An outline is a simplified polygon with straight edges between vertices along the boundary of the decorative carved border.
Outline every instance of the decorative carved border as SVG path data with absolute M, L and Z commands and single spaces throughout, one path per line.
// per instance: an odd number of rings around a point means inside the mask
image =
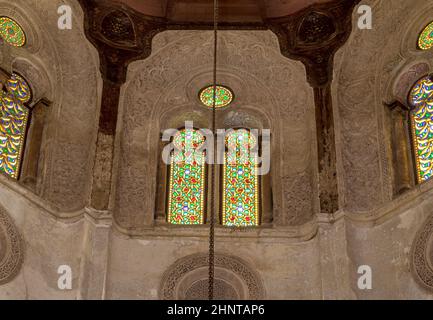
M 185 276 L 197 269 L 209 266 L 208 254 L 204 253 L 200 253 L 187 256 L 178 260 L 165 272 L 163 276 L 159 293 L 161 299 L 166 300 L 172 300 L 176 299 L 175 293 L 177 287 Z M 265 290 L 259 275 L 245 262 L 239 258 L 232 256 L 221 254 L 215 254 L 215 267 L 228 270 L 236 274 L 244 283 L 248 290 L 248 300 L 257 300 L 264 299 L 265 295 Z
M 433 257 L 429 257 L 429 250 L 433 244 L 433 213 L 427 220 L 416 236 L 412 246 L 412 270 L 415 277 L 418 282 L 425 288 L 433 291 L 433 261 Z
M 403 69 L 393 80 L 393 84 L 391 90 L 391 100 L 396 99 L 404 105 L 408 105 L 408 98 L 410 91 L 414 85 L 421 77 L 425 76 L 429 73 L 430 69 L 430 64 L 426 61 L 417 61 L 411 64 L 410 64 Z
M 3 259 L 0 260 L 0 285 L 10 282 L 17 276 L 21 269 L 24 257 L 24 249 L 23 242 L 18 230 L 4 208 L 0 206 L 0 235 L 4 234 L 0 239 L 0 248 L 5 248 L 5 253 Z

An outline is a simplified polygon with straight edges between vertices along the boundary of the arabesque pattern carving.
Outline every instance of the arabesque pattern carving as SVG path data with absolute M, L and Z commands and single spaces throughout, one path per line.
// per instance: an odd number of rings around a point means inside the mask
M 114 215 L 117 223 L 126 229 L 139 232 L 141 228 L 152 224 L 152 213 L 154 209 L 154 201 L 145 201 L 145 199 L 155 199 L 156 183 L 154 179 L 157 169 L 159 132 L 166 129 L 164 118 L 189 120 L 193 119 L 192 115 L 203 111 L 203 107 L 197 98 L 198 90 L 189 96 L 187 92 L 188 84 L 204 74 L 209 74 L 195 88 L 201 88 L 211 77 L 211 51 L 212 42 L 208 32 L 187 31 L 168 31 L 155 37 L 154 47 L 156 53 L 144 61 L 138 61 L 131 65 L 129 77 L 120 104 L 123 116 L 123 129 L 120 140 L 120 154 L 118 182 Z M 282 202 L 287 201 L 283 193 L 280 170 L 300 171 L 305 172 L 306 178 L 314 185 L 312 167 L 314 144 L 314 109 L 313 93 L 306 82 L 296 80 L 304 77 L 304 67 L 299 63 L 286 59 L 279 54 L 277 38 L 270 32 L 266 31 L 252 33 L 240 31 L 221 31 L 220 36 L 222 55 L 219 62 L 224 66 L 219 79 L 236 91 L 236 102 L 226 110 L 221 110 L 217 117 L 222 126 L 226 125 L 229 114 L 242 110 L 242 122 L 256 118 L 251 124 L 258 123 L 258 128 L 271 129 L 273 133 L 271 162 L 276 164 L 284 161 L 291 164 L 282 168 L 278 165 L 271 167 L 273 179 L 273 194 L 277 195 L 274 205 L 284 209 L 286 207 Z M 290 221 L 304 221 L 312 218 L 312 210 L 301 213 L 307 218 Z M 203 124 L 208 127 L 211 123 L 209 112 Z M 315 196 L 313 193 L 307 193 L 309 204 Z M 156 142 L 146 144 L 146 140 Z M 288 152 L 279 153 L 280 149 Z M 294 90 L 286 90 L 289 86 Z
M 217 278 L 214 283 L 214 300 L 239 300 L 239 296 L 236 291 L 232 286 L 228 284 L 224 281 Z M 208 280 L 199 280 L 186 290 L 185 296 L 187 300 L 204 300 L 208 299 L 208 291 L 209 287 L 208 284 Z
M 307 79 L 315 89 L 317 126 L 320 211 L 332 213 L 338 210 L 338 199 L 334 129 L 332 105 L 330 97 L 334 54 L 346 41 L 351 31 L 352 10 L 359 0 L 335 0 L 325 4 L 315 4 L 294 14 L 275 19 L 268 17 L 261 22 L 230 25 L 224 27 L 231 29 L 270 29 L 277 35 L 283 55 L 302 61 L 307 69 Z M 212 24 L 204 23 L 200 19 L 195 23 L 185 23 L 149 16 L 117 2 L 109 1 L 102 3 L 92 0 L 87 1 L 81 0 L 81 4 L 86 13 L 86 32 L 89 39 L 98 49 L 101 59 L 101 70 L 105 81 L 104 88 L 114 87 L 111 94 L 112 98 L 103 97 L 101 113 L 100 130 L 112 140 L 116 126 L 118 111 L 116 102 L 120 100 L 118 87 L 126 81 L 126 70 L 130 62 L 150 56 L 152 38 L 161 31 L 171 29 L 202 29 L 211 28 Z M 98 173 L 98 168 L 103 166 L 96 155 L 95 170 L 93 180 L 92 205 L 101 210 L 108 208 L 109 194 L 102 192 L 103 187 L 108 190 L 111 185 L 111 175 L 105 177 Z M 139 31 L 137 42 L 129 41 L 123 45 L 118 40 L 118 33 L 126 33 L 132 38 L 134 28 Z M 113 142 L 102 145 L 98 139 L 97 154 L 103 152 L 113 152 Z M 220 48 L 223 54 L 230 44 L 222 42 Z M 254 46 L 249 46 L 246 55 L 251 56 Z M 111 31 L 104 34 L 103 25 L 108 25 Z M 212 43 L 207 43 L 206 48 L 211 53 Z M 178 49 L 187 51 L 192 48 L 185 48 L 185 42 L 182 47 Z M 160 80 L 177 78 L 169 78 L 161 74 Z M 157 66 L 153 65 L 153 73 L 157 71 Z M 190 62 L 192 57 L 184 54 Z M 227 60 L 234 56 L 231 52 Z M 202 43 L 198 48 L 205 48 Z M 278 73 L 285 72 L 279 68 Z M 168 69 L 164 69 L 164 73 L 168 73 Z M 179 60 L 178 65 L 184 66 Z
M 201 254 L 195 254 L 180 259 L 173 264 L 164 274 L 160 290 L 160 297 L 165 300 L 169 300 L 176 299 L 176 289 L 182 278 L 197 269 L 209 266 L 209 257 L 207 253 L 203 253 Z M 265 298 L 265 291 L 261 280 L 256 272 L 251 269 L 246 263 L 239 258 L 222 254 L 216 254 L 215 259 L 215 267 L 229 270 L 238 276 L 247 290 L 249 300 L 257 300 Z M 203 279 L 196 279 L 199 281 Z
M 283 185 L 286 207 L 284 214 L 279 217 L 274 217 L 279 225 L 301 225 L 307 222 L 312 218 L 313 212 L 313 200 L 311 197 L 313 190 L 311 184 L 310 178 L 305 172 L 292 176 L 285 176 L 283 179 Z
M 4 209 L 0 205 L 0 285 L 7 283 L 14 279 L 20 271 L 23 261 L 24 255 L 23 242 L 19 233 L 13 222 Z
M 395 33 L 395 29 L 408 30 L 411 21 L 404 21 L 404 25 L 395 19 L 389 19 L 389 14 L 396 16 L 404 16 L 413 10 L 413 4 L 402 0 L 391 2 L 387 1 L 367 0 L 362 3 L 375 8 L 380 13 L 375 16 L 375 25 L 381 26 L 382 34 L 388 34 L 389 38 L 385 39 L 377 33 L 354 29 L 351 37 L 347 44 L 338 54 L 336 61 L 336 71 L 333 87 L 336 93 L 334 101 L 338 109 L 339 134 L 340 148 L 341 152 L 339 178 L 342 203 L 344 209 L 355 214 L 365 214 L 379 208 L 393 199 L 392 186 L 391 158 L 386 151 L 385 109 L 384 102 L 387 98 L 386 91 L 389 83 L 394 79 L 397 68 L 402 65 L 405 58 L 401 54 L 402 38 L 401 34 Z
M 430 216 L 422 227 L 418 233 L 413 243 L 412 248 L 412 269 L 416 279 L 418 280 L 418 282 L 428 289 L 433 291 L 433 252 L 432 248 L 433 244 L 433 215 Z

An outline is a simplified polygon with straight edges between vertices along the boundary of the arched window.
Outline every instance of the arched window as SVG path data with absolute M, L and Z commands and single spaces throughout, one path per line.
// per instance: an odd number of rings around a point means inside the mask
M 228 227 L 254 227 L 259 225 L 261 220 L 261 176 L 259 176 L 259 151 L 263 152 L 259 146 L 259 137 L 251 130 L 243 128 L 231 129 L 222 136 L 214 134 L 216 140 L 223 138 L 223 142 L 217 141 L 216 145 L 223 150 L 215 150 L 219 162 L 212 169 L 216 172 L 214 184 L 209 182 L 207 177 L 206 148 L 214 146 L 204 146 L 206 141 L 205 132 L 187 126 L 175 133 L 171 141 L 174 148 L 172 152 L 168 170 L 161 174 L 161 181 L 168 181 L 168 187 L 164 188 L 160 182 L 158 188 L 164 189 L 161 193 L 163 197 L 158 196 L 156 208 L 158 218 L 166 212 L 166 221 L 171 224 L 180 225 L 198 225 L 206 223 L 206 212 L 212 208 L 206 205 L 207 197 L 215 195 L 215 198 L 220 200 L 214 205 L 218 210 L 221 225 Z M 222 111 L 233 102 L 234 94 L 228 87 L 218 84 L 216 95 L 216 105 L 218 112 Z M 207 86 L 201 90 L 198 95 L 201 103 L 208 108 L 213 108 L 213 92 L 214 86 Z M 168 172 L 168 177 L 163 176 Z M 160 210 L 163 206 L 166 210 Z
M 205 162 L 205 152 L 199 150 L 206 138 L 196 129 L 181 129 L 173 138 L 173 144 L 176 149 L 172 152 L 169 179 L 168 212 L 168 222 L 172 224 L 189 225 L 204 224 L 204 207 L 206 171 Z
M 433 175 L 433 82 L 431 76 L 426 76 L 417 81 L 410 91 L 409 98 L 409 102 L 412 108 L 411 115 L 411 121 L 412 133 L 418 180 L 419 183 L 429 180 Z
M 20 25 L 14 20 L 8 17 L 2 16 L 4 17 L 0 17 L 0 37 L 8 44 L 15 47 L 21 47 L 25 45 L 26 41 L 26 36 L 24 31 Z
M 216 181 L 221 187 L 221 201 L 220 206 L 221 210 L 222 224 L 229 227 L 251 227 L 260 225 L 260 178 L 258 174 L 258 138 L 253 133 L 246 129 L 235 129 L 228 132 L 225 139 L 224 161 L 220 178 Z M 198 129 L 182 129 L 174 135 L 172 142 L 175 149 L 171 155 L 169 170 L 168 197 L 167 206 L 167 220 L 170 224 L 185 225 L 196 225 L 205 223 L 205 200 L 207 192 L 206 187 L 207 174 L 206 169 L 206 153 L 200 150 L 206 139 Z M 217 190 L 210 190 L 211 193 Z
M 26 105 L 31 99 L 31 91 L 29 86 L 25 80 L 17 74 L 13 74 L 6 83 L 3 89 L 0 93 L 0 166 L 0 172 L 18 180 L 21 163 L 27 129 L 30 110 Z
M 418 45 L 419 49 L 424 50 L 428 50 L 432 48 L 433 48 L 433 22 L 432 22 L 426 26 L 420 34 L 418 38 Z
M 258 156 L 250 151 L 258 146 L 258 139 L 251 132 L 245 129 L 238 129 L 229 132 L 226 137 L 226 150 L 224 159 L 223 176 L 223 185 L 222 190 L 223 194 L 222 215 L 223 225 L 233 227 L 238 227 L 259 226 L 259 181 L 257 163 Z

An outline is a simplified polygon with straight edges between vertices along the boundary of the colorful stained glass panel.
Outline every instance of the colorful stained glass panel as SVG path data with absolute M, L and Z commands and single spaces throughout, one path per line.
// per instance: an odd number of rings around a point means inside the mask
M 6 17 L 0 17 L 0 35 L 6 43 L 12 46 L 19 47 L 24 46 L 26 39 L 25 33 L 21 27 L 17 22 L 10 18 Z
M 425 27 L 425 28 L 421 33 L 418 40 L 418 47 L 422 50 L 428 50 L 432 48 L 433 48 L 433 22 L 430 23 L 430 24 Z
M 205 160 L 205 152 L 198 150 L 205 140 L 204 136 L 197 130 L 193 129 L 185 129 L 178 132 L 173 139 L 173 143 L 176 149 L 172 155 L 170 170 L 169 195 L 168 212 L 168 222 L 172 224 L 187 225 L 204 224 L 204 218 Z
M 7 92 L 1 91 L 0 94 L 0 172 L 9 176 L 17 180 L 19 174 L 21 158 L 22 157 L 25 135 L 27 130 L 27 126 L 29 114 L 28 110 L 13 90 Z M 12 78 L 11 81 L 15 81 Z M 9 88 L 7 84 L 6 88 Z
M 413 108 L 411 116 L 413 136 L 413 142 L 415 150 L 415 156 L 416 160 L 418 181 L 423 182 L 431 178 L 433 174 L 433 82 L 429 76 L 421 79 L 415 84 L 410 93 L 409 101 Z
M 7 81 L 6 86 L 7 90 L 11 93 L 22 103 L 26 103 L 30 101 L 32 97 L 30 86 L 28 84 L 22 77 L 17 74 L 12 74 L 11 78 Z
M 257 138 L 248 131 L 244 129 L 239 129 L 233 131 L 226 136 L 226 145 L 228 150 L 225 155 L 225 161 L 223 173 L 223 225 L 233 227 L 238 227 L 259 226 L 259 179 L 257 173 L 257 155 L 251 150 L 257 145 Z
M 227 106 L 233 102 L 234 96 L 232 91 L 228 88 L 224 86 L 218 85 L 216 88 L 216 99 L 215 108 L 222 108 Z M 213 108 L 214 94 L 214 86 L 212 85 L 205 88 L 200 91 L 200 99 L 203 104 L 209 108 Z

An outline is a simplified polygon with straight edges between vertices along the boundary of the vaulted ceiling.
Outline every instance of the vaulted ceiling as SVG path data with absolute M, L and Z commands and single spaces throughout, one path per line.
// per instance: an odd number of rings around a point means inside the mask
M 227 22 L 261 22 L 268 18 L 273 18 L 285 16 L 292 14 L 315 3 L 321 3 L 328 2 L 331 0 L 219 0 L 220 14 L 221 20 Z M 166 18 L 172 21 L 195 22 L 205 22 L 212 21 L 213 17 L 213 10 L 214 0 L 119 0 L 115 0 L 115 2 L 123 3 L 136 10 L 146 15 Z

